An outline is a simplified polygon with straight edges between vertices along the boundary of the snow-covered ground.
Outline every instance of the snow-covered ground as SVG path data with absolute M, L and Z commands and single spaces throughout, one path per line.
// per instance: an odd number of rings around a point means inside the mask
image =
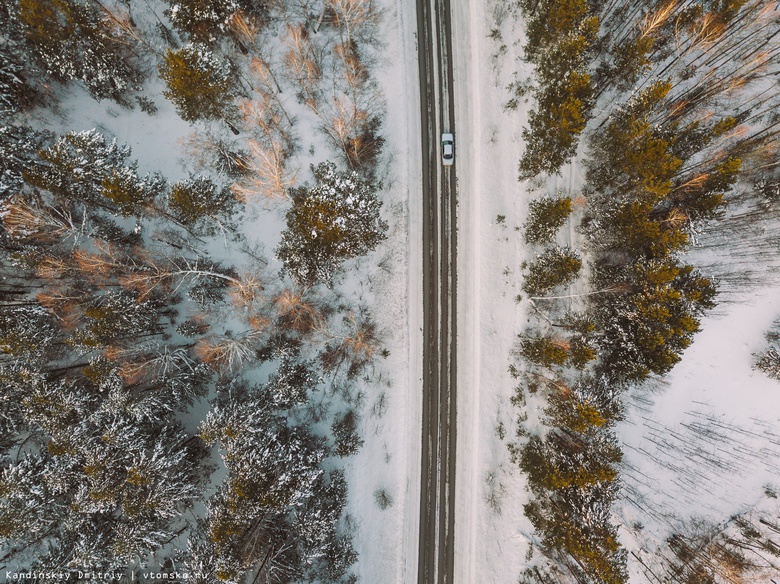
M 422 388 L 422 194 L 419 87 L 417 61 L 415 3 L 408 0 L 385 0 L 384 5 L 381 59 L 376 75 L 387 104 L 387 116 L 382 128 L 386 141 L 384 156 L 389 162 L 387 188 L 383 194 L 384 214 L 390 225 L 389 237 L 372 259 L 371 282 L 364 283 L 371 297 L 372 311 L 384 334 L 384 344 L 391 354 L 377 365 L 380 372 L 366 388 L 368 399 L 361 430 L 366 445 L 346 465 L 350 487 L 348 510 L 358 522 L 353 544 L 360 557 L 354 570 L 361 583 L 404 583 L 416 581 L 418 552 Z M 380 510 L 374 494 L 380 489 L 385 489 L 393 501 L 390 507 Z
M 526 316 L 515 300 L 521 285 L 520 265 L 528 256 L 522 245 L 519 228 L 524 223 L 528 200 L 532 197 L 517 180 L 517 163 L 523 148 L 521 130 L 526 121 L 528 106 L 522 103 L 514 113 L 503 110 L 510 97 L 507 89 L 516 70 L 530 74 L 517 59 L 522 49 L 512 39 L 523 39 L 522 23 L 507 13 L 506 3 L 499 0 L 466 0 L 452 3 L 459 213 L 458 268 L 458 422 L 456 488 L 455 583 L 516 583 L 528 548 L 525 535 L 531 528 L 521 509 L 527 498 L 520 470 L 510 462 L 506 442 L 514 438 L 514 412 L 509 400 L 515 384 L 508 371 L 514 339 L 523 328 Z M 488 36 L 493 29 L 501 30 L 501 39 L 492 39 Z
M 672 530 L 691 518 L 700 517 L 719 523 L 753 506 L 764 494 L 765 486 L 777 486 L 780 473 L 780 384 L 751 368 L 752 355 L 765 347 L 764 333 L 780 313 L 780 290 L 775 287 L 759 290 L 737 302 L 722 305 L 702 321 L 701 330 L 677 367 L 660 383 L 653 385 L 653 391 L 634 392 L 625 420 L 618 428 L 620 440 L 625 444 L 624 497 L 617 510 L 624 523 L 623 542 L 629 550 L 636 550 L 642 545 L 660 545 Z M 633 581 L 642 581 L 636 566 L 631 563 Z M 640 532 L 630 526 L 636 522 L 643 524 Z

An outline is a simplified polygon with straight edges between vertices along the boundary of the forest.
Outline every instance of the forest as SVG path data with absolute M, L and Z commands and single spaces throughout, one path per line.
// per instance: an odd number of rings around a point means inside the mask
M 670 372 L 696 337 L 702 318 L 715 308 L 721 296 L 750 286 L 761 262 L 778 254 L 772 232 L 780 208 L 778 160 L 780 17 L 776 3 L 753 0 L 568 1 L 521 0 L 516 4 L 527 26 L 523 57 L 536 68 L 532 85 L 510 84 L 509 116 L 524 95 L 532 104 L 517 176 L 540 189 L 567 164 L 583 168 L 584 182 L 575 192 L 547 192 L 530 202 L 523 243 L 533 247 L 535 259 L 524 266 L 523 295 L 535 315 L 533 325 L 519 334 L 512 369 L 518 381 L 515 398 L 521 424 L 509 453 L 527 477 L 532 499 L 524 509 L 535 529 L 534 545 L 544 556 L 521 575 L 521 583 L 628 583 L 628 556 L 612 509 L 625 487 L 621 477 L 624 454 L 614 426 L 624 417 L 626 397 Z M 750 581 L 779 567 L 780 554 L 770 535 L 777 516 L 765 511 L 725 519 L 721 525 L 690 525 L 690 533 L 676 533 L 659 546 L 657 565 L 642 565 L 648 582 L 712 583 Z M 542 396 L 544 430 L 536 434 L 523 428 L 530 396 Z M 769 347 L 754 358 L 756 368 L 776 378 L 776 333 L 768 333 Z M 738 261 L 700 261 L 703 250 L 729 258 L 733 244 L 745 252 Z M 561 227 L 574 224 L 575 240 L 567 241 Z
M 348 495 L 343 462 L 360 449 L 361 379 L 373 375 L 372 362 L 388 353 L 368 307 L 343 288 L 344 270 L 387 238 L 377 164 L 382 151 L 383 98 L 372 76 L 379 12 L 360 0 L 167 0 L 155 3 L 142 0 L 1 0 L 0 11 L 0 249 L 0 566 L 26 572 L 71 574 L 69 581 L 91 581 L 90 574 L 121 574 L 142 570 L 188 574 L 187 581 L 209 583 L 354 582 L 353 521 L 344 510 Z M 143 115 L 145 125 L 167 127 L 162 112 L 168 101 L 192 131 L 185 146 L 188 177 L 170 180 L 165 168 L 143 173 L 132 149 L 105 129 L 60 128 L 67 112 L 63 96 L 75 95 L 78 103 L 100 102 L 121 115 Z M 282 231 L 272 251 L 259 244 L 249 220 L 258 208 L 278 216 Z M 302 134 L 314 132 L 319 146 L 304 156 Z

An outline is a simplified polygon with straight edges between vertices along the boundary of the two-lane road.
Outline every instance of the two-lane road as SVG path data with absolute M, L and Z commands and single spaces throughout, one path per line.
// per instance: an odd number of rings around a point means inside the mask
M 454 520 L 456 417 L 456 212 L 457 208 L 455 166 L 444 167 L 441 163 L 439 139 L 443 132 L 455 133 L 455 153 L 457 161 L 457 136 L 454 126 L 454 112 L 450 6 L 450 0 L 417 0 L 418 45 L 421 97 L 421 126 L 423 161 L 423 271 L 424 325 L 421 499 L 420 518 L 418 584 L 452 584 L 454 561 Z

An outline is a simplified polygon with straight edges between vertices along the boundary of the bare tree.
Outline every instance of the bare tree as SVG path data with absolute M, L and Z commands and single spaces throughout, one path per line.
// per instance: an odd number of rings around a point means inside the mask
M 194 350 L 199 359 L 217 371 L 225 374 L 238 371 L 247 363 L 255 358 L 255 349 L 260 338 L 260 331 L 251 330 L 238 337 L 226 336 L 213 337 L 199 341 L 196 345 Z
M 247 175 L 243 180 L 234 184 L 232 189 L 242 201 L 249 201 L 260 197 L 268 201 L 283 201 L 289 199 L 288 189 L 295 186 L 297 179 L 297 171 L 288 169 L 286 164 L 287 156 L 284 144 L 279 141 L 274 141 L 267 145 L 252 140 L 249 144 L 252 157 L 246 165 Z
M 299 98 L 317 113 L 320 99 L 320 86 L 322 79 L 322 56 L 319 50 L 314 46 L 304 25 L 295 25 L 289 24 L 286 32 L 285 41 L 289 49 L 284 55 L 285 73 L 297 86 L 299 90 Z

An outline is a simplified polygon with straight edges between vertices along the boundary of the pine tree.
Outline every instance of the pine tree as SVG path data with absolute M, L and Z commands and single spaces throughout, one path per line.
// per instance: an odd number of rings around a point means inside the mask
M 607 372 L 616 380 L 641 380 L 650 373 L 662 374 L 668 372 L 680 359 L 681 352 L 689 346 L 694 333 L 698 331 L 699 319 L 703 311 L 715 306 L 715 286 L 712 280 L 703 276 L 691 267 L 672 258 L 639 261 L 628 269 L 598 267 L 594 273 L 596 283 L 619 282 L 627 285 L 621 294 L 592 298 L 595 318 L 604 334 L 597 336 L 602 362 Z
M 214 119 L 225 119 L 231 116 L 234 101 L 237 96 L 237 88 L 229 65 L 220 61 L 209 49 L 202 45 L 191 43 L 178 50 L 168 50 L 162 63 L 159 68 L 160 75 L 167 85 L 167 89 L 163 91 L 164 95 L 173 102 L 181 118 L 186 121 L 191 121 Z
M 58 352 L 58 345 L 62 340 L 61 334 L 54 322 L 52 316 L 36 303 L 25 306 L 10 306 L 0 305 L 0 351 L 5 354 L 17 359 L 24 358 L 34 362 L 38 361 L 48 355 L 50 358 Z
M 12 554 L 23 554 L 41 569 L 86 567 L 122 570 L 138 558 L 157 551 L 171 539 L 181 524 L 180 516 L 192 505 L 202 486 L 203 475 L 200 466 L 205 450 L 179 430 L 174 420 L 161 421 L 159 412 L 136 420 L 111 406 L 110 392 L 95 391 L 85 378 L 72 377 L 57 381 L 58 374 L 17 368 L 12 375 L 3 375 L 2 400 L 17 399 L 18 412 L 31 432 L 26 453 L 4 467 L 0 479 L 0 515 L 3 525 L 0 538 Z
M 83 3 L 72 0 L 18 0 L 18 19 L 41 64 L 52 74 L 64 80 L 75 79 L 81 80 L 96 99 L 110 98 L 122 102 L 125 93 L 140 81 L 141 75 L 129 58 L 127 44 L 112 36 L 111 30 L 102 23 L 98 7 L 91 3 Z
M 324 545 L 340 517 L 343 498 L 336 492 L 330 494 L 323 480 L 325 474 L 321 466 L 325 453 L 324 441 L 315 437 L 303 426 L 289 426 L 286 417 L 274 412 L 267 388 L 248 389 L 233 383 L 215 404 L 201 428 L 201 435 L 207 443 L 219 443 L 229 475 L 210 504 L 207 532 L 214 549 L 216 576 L 222 580 L 235 581 L 248 569 L 257 566 L 263 575 L 275 573 L 285 581 L 302 579 L 304 574 L 327 553 Z M 335 508 L 332 494 L 337 496 Z
M 182 223 L 195 229 L 198 234 L 213 235 L 218 228 L 227 231 L 231 226 L 231 220 L 239 202 L 228 187 L 219 187 L 209 177 L 200 176 L 175 183 L 168 194 L 168 205 L 174 217 Z
M 72 340 L 74 344 L 86 347 L 101 348 L 137 342 L 141 338 L 162 334 L 160 304 L 153 300 L 141 301 L 135 296 L 122 290 L 110 292 L 95 299 L 84 310 L 84 325 L 73 333 Z
M 276 372 L 269 377 L 267 388 L 275 405 L 280 408 L 288 409 L 306 402 L 311 392 L 315 390 L 320 380 L 312 367 L 312 363 L 297 360 L 289 356 L 283 357 Z
M 160 174 L 154 174 L 143 179 L 138 176 L 134 167 L 123 166 L 112 170 L 110 174 L 103 178 L 100 192 L 102 196 L 115 204 L 120 215 L 127 217 L 133 215 L 139 217 L 144 215 L 150 210 L 155 210 L 155 201 L 165 189 L 165 180 Z
M 25 73 L 25 69 L 18 56 L 11 51 L 7 45 L 3 45 L 0 49 L 0 120 L 18 111 L 32 107 L 39 98 L 38 91 L 28 83 Z
M 310 286 L 318 282 L 329 283 L 342 263 L 347 260 L 371 252 L 385 237 L 387 225 L 379 216 L 381 204 L 374 192 L 374 186 L 359 177 L 356 172 L 346 173 L 338 172 L 334 164 L 327 162 L 311 168 L 317 184 L 311 189 L 301 188 L 292 190 L 293 205 L 287 214 L 287 225 L 280 244 L 276 250 L 276 255 L 284 264 L 285 271 L 301 285 Z
M 357 453 L 364 442 L 358 433 L 357 422 L 357 416 L 353 410 L 350 410 L 334 420 L 331 428 L 333 433 L 335 444 L 335 453 L 341 457 L 349 456 Z
M 102 195 L 104 188 L 104 181 L 109 181 L 115 172 L 125 168 L 130 152 L 128 147 L 118 145 L 115 139 L 108 142 L 104 136 L 95 130 L 80 132 L 71 132 L 61 137 L 51 146 L 39 152 L 40 162 L 26 172 L 23 177 L 33 186 L 47 190 L 56 196 L 69 201 L 88 205 L 105 206 L 110 204 Z
M 544 367 L 561 366 L 565 364 L 569 356 L 565 343 L 558 340 L 550 336 L 526 336 L 520 338 L 520 346 L 519 353 L 530 362 Z
M 519 179 L 529 179 L 542 172 L 550 174 L 558 172 L 560 168 L 576 151 L 578 139 L 591 115 L 594 94 L 591 76 L 588 70 L 588 57 L 599 30 L 599 21 L 586 0 L 567 0 L 559 3 L 543 0 L 539 2 L 522 2 L 521 6 L 526 13 L 528 20 L 527 42 L 524 48 L 526 58 L 536 65 L 539 86 L 534 92 L 538 103 L 530 113 L 528 127 L 523 130 L 526 147 L 519 164 Z
M 254 2 L 243 0 L 165 0 L 171 6 L 164 11 L 176 29 L 188 35 L 194 42 L 213 44 L 217 41 L 218 37 L 228 31 L 231 18 L 237 11 L 250 9 Z
M 530 202 L 529 206 L 528 217 L 524 225 L 525 239 L 526 243 L 539 245 L 550 242 L 572 212 L 572 201 L 570 197 L 553 197 L 545 196 Z
M 0 127 L 0 200 L 4 200 L 10 195 L 20 191 L 24 183 L 24 174 L 30 171 L 41 162 L 36 152 L 47 147 L 53 137 L 49 132 L 35 130 L 27 126 L 17 126 L 9 125 Z
M 551 247 L 544 251 L 528 268 L 528 273 L 525 278 L 523 289 L 531 295 L 536 296 L 544 295 L 556 287 L 566 285 L 575 280 L 582 266 L 582 263 L 577 253 L 567 247 Z

